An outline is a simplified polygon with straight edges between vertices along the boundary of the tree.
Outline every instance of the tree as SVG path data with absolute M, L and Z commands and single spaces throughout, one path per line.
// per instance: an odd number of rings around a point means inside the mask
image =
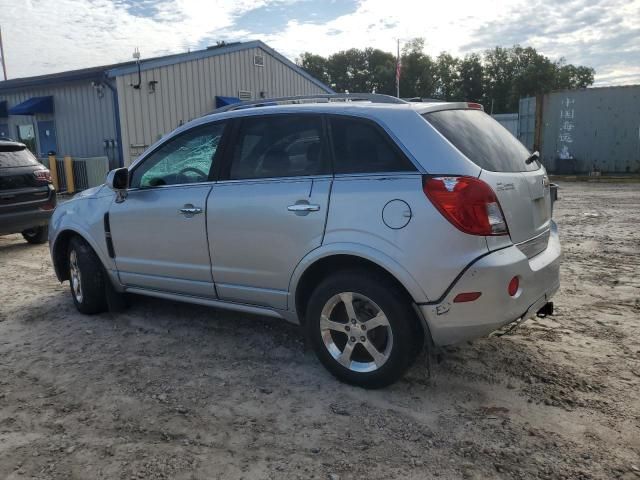
M 505 113 L 518 112 L 519 98 L 546 93 L 559 89 L 584 88 L 593 84 L 595 71 L 589 67 L 566 64 L 564 58 L 554 62 L 531 47 L 512 46 L 508 48 L 496 47 L 481 54 L 473 53 L 459 59 L 443 51 L 435 60 L 424 52 L 424 38 L 415 38 L 405 44 L 401 54 L 402 66 L 400 84 L 401 96 L 407 98 L 416 97 L 479 102 L 483 104 L 489 113 Z M 324 57 L 307 52 L 302 54 L 297 63 L 312 75 L 340 92 L 351 92 L 395 94 L 396 56 L 378 49 L 368 48 L 363 50 L 353 48 Z
M 435 64 L 435 98 L 441 99 L 446 101 L 459 100 L 460 60 L 443 51 L 437 58 Z
M 296 63 L 311 75 L 324 83 L 331 83 L 328 74 L 328 70 L 327 59 L 319 55 L 313 54 L 309 52 L 303 52 Z
M 484 73 L 484 68 L 481 61 L 481 57 L 477 54 L 470 54 L 459 62 L 459 73 L 457 98 L 463 101 L 477 102 L 480 103 L 484 101 L 484 87 L 483 83 Z
M 401 96 L 406 98 L 417 97 L 429 98 L 434 96 L 436 80 L 435 77 L 435 66 L 433 60 L 423 52 L 424 46 L 424 39 L 418 38 L 407 43 L 404 47 L 402 52 L 401 61 L 402 67 L 401 71 L 400 86 Z
M 595 71 L 593 68 L 582 66 L 575 66 L 571 64 L 565 64 L 562 57 L 556 64 L 556 81 L 553 89 L 572 89 L 585 88 L 588 86 L 593 84 L 594 80 Z

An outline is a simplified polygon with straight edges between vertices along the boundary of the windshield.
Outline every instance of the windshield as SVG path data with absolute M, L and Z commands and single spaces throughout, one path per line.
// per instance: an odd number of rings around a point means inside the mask
M 525 162 L 530 153 L 511 133 L 490 116 L 479 110 L 445 110 L 424 114 L 424 118 L 468 158 L 481 168 L 496 172 L 511 172 L 534 171 L 541 167 L 537 160 L 527 165 Z

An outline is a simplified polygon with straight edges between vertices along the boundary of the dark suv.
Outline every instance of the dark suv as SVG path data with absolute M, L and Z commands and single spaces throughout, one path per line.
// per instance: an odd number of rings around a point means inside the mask
M 16 233 L 21 233 L 27 242 L 35 244 L 46 243 L 48 236 L 48 223 L 56 204 L 56 196 L 49 170 L 44 167 L 23 144 L 11 141 L 0 141 L 0 235 Z

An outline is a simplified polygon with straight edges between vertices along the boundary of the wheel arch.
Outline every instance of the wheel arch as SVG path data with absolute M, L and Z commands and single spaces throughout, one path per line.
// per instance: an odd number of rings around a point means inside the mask
M 290 298 L 289 309 L 295 311 L 301 323 L 304 322 L 305 307 L 314 285 L 331 272 L 341 269 L 354 268 L 360 268 L 372 270 L 387 278 L 398 286 L 409 298 L 414 303 L 428 302 L 427 296 L 410 274 L 395 261 L 383 253 L 371 248 L 358 245 L 340 244 L 325 249 L 321 248 L 312 252 L 299 263 L 294 272 L 290 284 Z
M 57 233 L 51 247 L 51 255 L 55 273 L 59 281 L 69 280 L 69 270 L 67 253 L 71 239 L 75 237 L 79 237 L 91 247 L 104 265 L 104 261 L 100 250 L 90 238 L 91 237 L 79 230 L 74 228 L 68 227 Z

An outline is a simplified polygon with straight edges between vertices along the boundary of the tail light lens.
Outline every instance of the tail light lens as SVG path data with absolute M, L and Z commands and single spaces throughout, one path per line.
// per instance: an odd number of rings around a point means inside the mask
M 33 172 L 34 175 L 36 179 L 40 182 L 50 184 L 48 183 L 52 183 L 52 180 L 50 172 L 48 169 L 40 169 L 42 170 L 37 170 Z
M 516 277 L 513 277 L 508 285 L 508 292 L 511 297 L 515 297 L 518 292 L 519 288 L 519 277 L 515 276 Z
M 483 236 L 492 236 L 505 235 L 509 233 L 500 204 L 492 188 L 484 182 L 474 177 L 423 177 L 423 190 L 427 197 L 447 220 L 460 230 L 469 234 Z

